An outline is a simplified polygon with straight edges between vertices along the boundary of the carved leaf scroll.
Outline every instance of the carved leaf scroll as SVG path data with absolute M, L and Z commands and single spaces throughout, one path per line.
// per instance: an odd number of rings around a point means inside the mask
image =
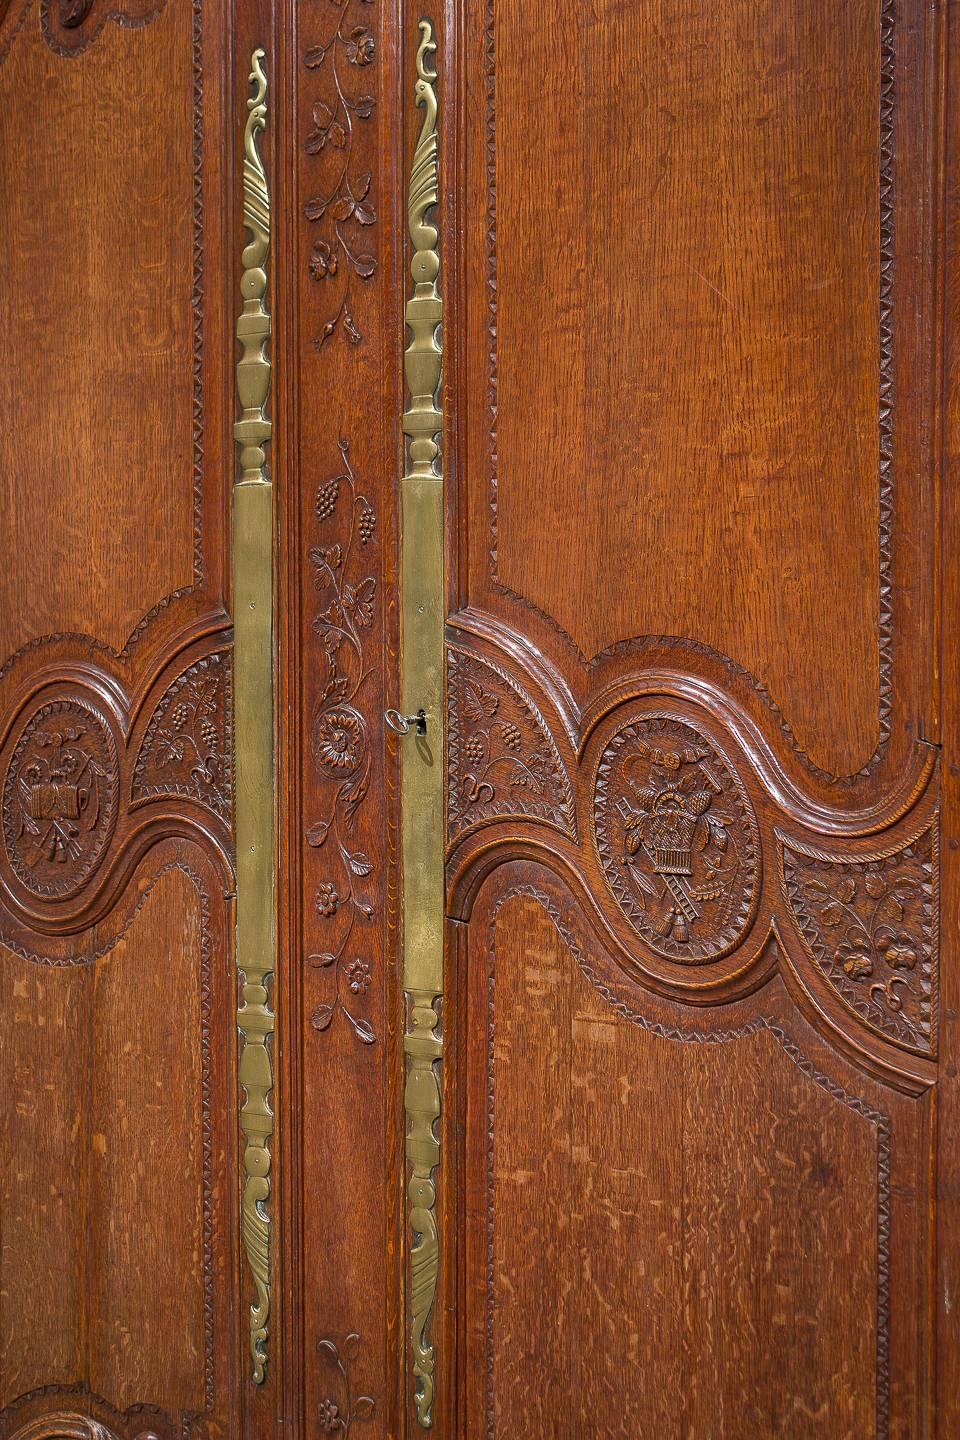
M 871 1029 L 915 1051 L 928 1055 L 934 1052 L 938 978 L 936 958 L 938 859 L 934 825 L 900 848 L 865 858 L 838 857 L 786 845 L 782 848 L 782 880 L 793 916 L 807 949 L 821 973 L 847 1006 Z
M 573 793 L 561 756 L 544 718 L 526 691 L 494 663 L 452 648 L 448 652 L 448 821 L 451 837 L 481 821 L 502 816 L 529 816 L 548 822 L 568 834 L 576 835 Z

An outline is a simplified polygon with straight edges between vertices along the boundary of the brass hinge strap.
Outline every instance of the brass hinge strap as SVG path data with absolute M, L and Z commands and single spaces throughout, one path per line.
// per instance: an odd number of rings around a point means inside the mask
M 408 438 L 408 463 L 401 483 L 402 539 L 401 584 L 402 671 L 400 719 L 406 722 L 401 754 L 404 971 L 407 1017 L 405 1044 L 407 1075 L 405 1091 L 408 1225 L 410 1232 L 410 1337 L 417 1420 L 424 1429 L 432 1425 L 435 1357 L 431 1328 L 439 1274 L 440 1244 L 436 1204 L 436 1173 L 442 1156 L 437 1128 L 441 1113 L 442 1011 L 444 944 L 444 796 L 445 734 L 443 677 L 444 583 L 444 491 L 439 440 L 444 418 L 439 403 L 442 355 L 438 336 L 443 307 L 437 284 L 440 268 L 437 227 L 426 218 L 438 201 L 437 72 L 426 64 L 436 50 L 431 22 L 422 19 L 416 63 L 415 101 L 426 112 L 415 153 L 410 180 L 408 209 L 414 290 L 405 310 L 410 339 L 404 358 L 409 400 L 402 427 Z
M 239 1082 L 243 1092 L 240 1120 L 245 1142 L 241 1213 L 243 1244 L 256 1296 L 249 1310 L 249 1346 L 254 1384 L 265 1379 L 270 1313 L 271 1217 L 270 1207 L 273 1068 L 271 1042 L 275 1022 L 270 985 L 275 970 L 274 871 L 275 783 L 274 779 L 273 592 L 274 513 L 272 484 L 266 468 L 264 448 L 271 436 L 271 423 L 264 413 L 271 384 L 271 364 L 266 352 L 272 323 L 264 304 L 270 239 L 270 200 L 256 140 L 268 122 L 262 48 L 252 54 L 250 81 L 257 88 L 248 102 L 243 164 L 244 224 L 252 238 L 243 250 L 242 309 L 235 332 L 243 350 L 235 370 L 241 413 L 233 429 L 239 449 L 239 472 L 233 490 L 233 561 L 237 919 L 236 940 L 237 965 L 242 981 L 242 1001 L 237 1015 L 241 1044 Z

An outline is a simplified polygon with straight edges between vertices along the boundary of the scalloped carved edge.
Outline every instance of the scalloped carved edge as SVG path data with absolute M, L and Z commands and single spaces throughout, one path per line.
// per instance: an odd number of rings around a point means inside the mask
M 494 1177 L 495 1065 L 495 959 L 496 931 L 501 909 L 513 898 L 526 897 L 540 904 L 569 950 L 581 974 L 618 1016 L 648 1033 L 681 1043 L 724 1044 L 766 1031 L 805 1076 L 833 1098 L 869 1122 L 875 1128 L 877 1148 L 877 1265 L 876 1440 L 890 1440 L 890 1357 L 891 1149 L 891 1123 L 888 1114 L 875 1109 L 815 1066 L 778 1019 L 761 1014 L 737 1027 L 688 1031 L 650 1019 L 621 999 L 594 969 L 550 895 L 531 884 L 522 882 L 511 885 L 497 900 L 490 917 L 488 940 L 487 1072 L 487 1316 L 487 1440 L 496 1440 L 493 1342 L 495 1307 L 495 1222 Z
M 790 916 L 806 950 L 820 973 L 852 1014 L 870 1030 L 918 1054 L 933 1057 L 936 1053 L 939 980 L 939 811 L 914 835 L 879 849 L 854 853 L 822 849 L 777 833 L 779 856 L 779 882 Z M 911 929 L 900 934 L 897 927 L 905 923 L 903 901 L 891 892 L 899 884 L 908 886 L 910 894 L 920 893 L 910 921 Z M 866 888 L 873 877 L 878 894 L 864 901 L 871 913 L 865 918 L 854 902 L 858 897 L 855 888 L 861 880 Z M 820 910 L 835 911 L 825 923 L 803 888 L 812 883 L 824 891 Z M 898 912 L 885 916 L 881 906 L 895 904 Z M 825 931 L 837 928 L 837 945 Z M 894 956 L 892 965 L 883 960 L 885 953 Z M 839 930 L 848 911 L 849 926 Z
M 485 115 L 487 200 L 486 271 L 488 305 L 488 442 L 490 527 L 487 568 L 495 590 L 539 617 L 572 648 L 578 659 L 592 671 L 608 658 L 654 646 L 672 647 L 712 659 L 753 691 L 776 721 L 790 749 L 813 776 L 831 785 L 849 787 L 873 773 L 883 760 L 892 732 L 894 642 L 893 537 L 895 492 L 894 447 L 895 363 L 894 287 L 896 246 L 896 139 L 897 117 L 896 66 L 896 0 L 881 0 L 880 31 L 879 183 L 880 187 L 879 256 L 880 260 L 878 357 L 879 507 L 878 536 L 879 580 L 879 626 L 878 736 L 873 755 L 851 775 L 838 775 L 814 762 L 800 743 L 783 711 L 759 678 L 737 661 L 697 639 L 673 636 L 644 636 L 619 641 L 588 657 L 560 623 L 537 604 L 503 583 L 498 571 L 498 324 L 496 136 L 496 0 L 486 0 L 484 41 L 486 110 Z
M 166 0 L 160 0 L 149 10 L 141 14 L 132 13 L 123 7 L 105 9 L 104 13 L 95 13 L 91 24 L 86 23 L 92 12 L 100 12 L 100 0 L 85 0 L 73 6 L 74 17 L 66 22 L 60 21 L 65 29 L 82 32 L 82 37 L 76 45 L 64 45 L 57 37 L 50 16 L 50 10 L 54 4 L 59 4 L 62 11 L 66 8 L 62 0 L 41 0 L 40 7 L 41 32 L 47 45 L 59 56 L 69 59 L 82 54 L 94 44 L 108 23 L 112 23 L 124 28 L 144 29 L 158 19 L 166 7 Z
M 573 788 L 553 734 L 531 695 L 498 664 L 471 651 L 447 645 L 448 837 L 451 842 L 482 821 L 503 817 L 529 817 L 545 821 L 576 840 L 577 822 Z M 497 715 L 504 700 L 513 703 L 513 719 L 505 722 Z M 501 778 L 504 768 L 515 773 L 501 799 Z M 470 745 L 485 749 L 479 764 L 471 764 Z M 477 714 L 471 729 L 466 711 L 471 702 Z M 509 732 L 504 744 L 492 736 L 494 730 Z M 537 784 L 542 787 L 542 798 L 534 797 Z M 523 749 L 511 750 L 513 743 L 521 744 Z M 475 666 L 482 674 L 470 673 Z

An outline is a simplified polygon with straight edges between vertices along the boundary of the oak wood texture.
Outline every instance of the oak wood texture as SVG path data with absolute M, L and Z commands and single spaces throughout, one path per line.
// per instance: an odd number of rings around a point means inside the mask
M 0 320 L 16 363 L 5 367 L 0 403 L 12 420 L 4 474 L 3 506 L 10 550 L 0 581 L 0 647 L 5 661 L 25 643 L 59 632 L 82 632 L 119 651 L 148 612 L 194 581 L 194 505 L 200 498 L 203 430 L 194 431 L 194 403 L 203 403 L 195 352 L 203 342 L 201 319 L 192 304 L 204 252 L 194 247 L 193 58 L 191 6 L 169 4 L 146 33 L 111 24 L 95 43 L 65 62 L 45 40 L 35 3 L 4 64 L 4 81 L 21 100 L 0 120 L 1 183 L 16 244 L 9 246 Z
M 2 394 L 9 434 L 2 480 L 3 568 L 0 632 L 0 982 L 6 1016 L 0 1046 L 4 1170 L 0 1248 L 5 1275 L 0 1302 L 0 1435 L 178 1439 L 267 1434 L 240 1365 L 250 1287 L 238 1261 L 237 1184 L 236 978 L 232 966 L 232 696 L 227 495 L 232 470 L 233 340 L 240 230 L 230 233 L 228 205 L 238 139 L 224 64 L 232 17 L 216 0 L 131 0 L 116 6 L 33 1 L 8 8 L 0 20 L 0 70 L 8 90 L 0 187 L 13 228 L 1 300 L 6 356 Z
M 443 1183 L 457 1252 L 456 1319 L 436 1314 L 438 1352 L 453 1346 L 457 1363 L 437 1407 L 439 1433 L 489 1440 L 508 1434 L 946 1436 L 957 1423 L 946 1290 L 953 1255 L 952 1164 L 935 1121 L 956 1069 L 945 994 L 956 936 L 940 877 L 955 826 L 944 783 L 952 738 L 940 717 L 939 504 L 941 186 L 956 158 L 944 145 L 945 8 L 873 0 L 836 6 L 561 4 L 536 12 L 511 0 L 469 0 L 446 16 L 459 111 L 441 136 L 447 230 L 462 246 L 445 291 L 451 563 L 448 632 L 448 909 L 454 931 L 456 1069 L 443 1067 L 454 1131 Z
M 922 1326 L 890 1293 L 891 1152 L 895 1124 L 909 1136 L 901 1164 L 922 1163 L 926 1102 L 889 1097 L 845 1067 L 820 1070 L 825 1048 L 771 986 L 759 1012 L 734 1008 L 710 1017 L 648 1005 L 641 1011 L 609 961 L 571 932 L 569 901 L 542 873 L 517 865 L 475 917 L 477 948 L 470 958 L 465 1179 L 471 1283 L 464 1316 L 467 1434 L 579 1434 L 588 1418 L 601 1434 L 835 1435 L 916 1432 L 916 1397 L 889 1387 L 890 1337 L 923 1346 Z M 914 1200 L 899 1218 L 908 1228 L 914 1281 L 923 1238 L 924 1208 Z M 917 1364 L 917 1350 L 899 1350 L 901 1362 Z
M 442 1440 L 514 1436 L 949 1438 L 959 1429 L 957 979 L 956 450 L 957 19 L 947 0 L 844 0 L 838 4 L 448 0 L 437 7 L 449 574 L 448 914 L 434 1426 Z M 422 6 L 381 0 L 0 3 L 0 66 L 7 88 L 0 176 L 12 247 L 1 292 L 5 412 L 15 416 L 0 493 L 5 562 L 0 580 L 0 1083 L 4 1169 L 0 1215 L 0 1436 L 5 1440 L 182 1440 L 417 1435 L 407 1343 L 396 748 L 381 715 L 399 696 L 396 485 L 402 466 L 405 193 L 418 125 L 411 85 Z M 229 514 L 241 214 L 237 162 L 251 50 L 267 49 L 272 105 L 262 149 L 274 204 L 272 467 L 278 513 L 279 864 L 273 1325 L 266 1385 L 253 1387 L 244 1356 L 251 1289 L 240 1252 L 233 926 Z

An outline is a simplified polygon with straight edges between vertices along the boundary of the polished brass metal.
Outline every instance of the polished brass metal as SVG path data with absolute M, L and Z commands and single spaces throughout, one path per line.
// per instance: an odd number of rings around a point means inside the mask
M 405 1092 L 408 1220 L 411 1232 L 411 1343 L 417 1419 L 424 1429 L 432 1425 L 435 1358 L 431 1327 L 439 1271 L 440 1237 L 437 1223 L 435 1174 L 440 1162 L 440 1144 L 436 1129 L 441 1114 L 441 1068 L 443 1049 L 438 1002 L 442 999 L 444 943 L 444 808 L 443 777 L 445 745 L 443 672 L 444 590 L 444 496 L 439 439 L 444 418 L 437 402 L 441 381 L 442 352 L 438 338 L 443 308 L 437 284 L 440 268 L 437 227 L 426 218 L 438 200 L 438 169 L 436 72 L 427 66 L 436 49 L 431 22 L 422 19 L 416 65 L 415 100 L 425 111 L 410 178 L 408 217 L 414 252 L 410 266 L 415 288 L 405 310 L 411 337 L 404 357 L 410 398 L 402 426 L 409 440 L 407 469 L 401 482 L 402 536 L 401 588 L 402 672 L 400 721 L 405 725 L 401 764 L 404 960 L 404 984 L 409 1018 L 405 1038 L 407 1076 Z
M 262 66 L 264 50 L 253 52 L 250 80 L 255 86 L 244 133 L 244 223 L 252 238 L 243 251 L 242 310 L 236 327 L 243 354 L 237 364 L 237 386 L 242 413 L 234 428 L 240 471 L 233 490 L 233 555 L 237 892 L 237 963 L 243 984 L 238 1020 L 242 1046 L 238 1079 L 245 1094 L 239 1115 L 245 1139 L 241 1234 L 257 1297 L 249 1311 L 249 1343 L 254 1383 L 265 1379 L 270 1311 L 271 1195 L 271 1138 L 273 1133 L 271 1041 L 275 1020 L 271 1004 L 271 979 L 275 969 L 274 872 L 275 783 L 274 776 L 273 617 L 274 506 L 264 447 L 270 439 L 271 424 L 264 414 L 272 371 L 265 351 L 272 325 L 264 304 L 270 237 L 270 208 L 265 176 L 257 148 L 257 136 L 266 127 L 266 79 Z

